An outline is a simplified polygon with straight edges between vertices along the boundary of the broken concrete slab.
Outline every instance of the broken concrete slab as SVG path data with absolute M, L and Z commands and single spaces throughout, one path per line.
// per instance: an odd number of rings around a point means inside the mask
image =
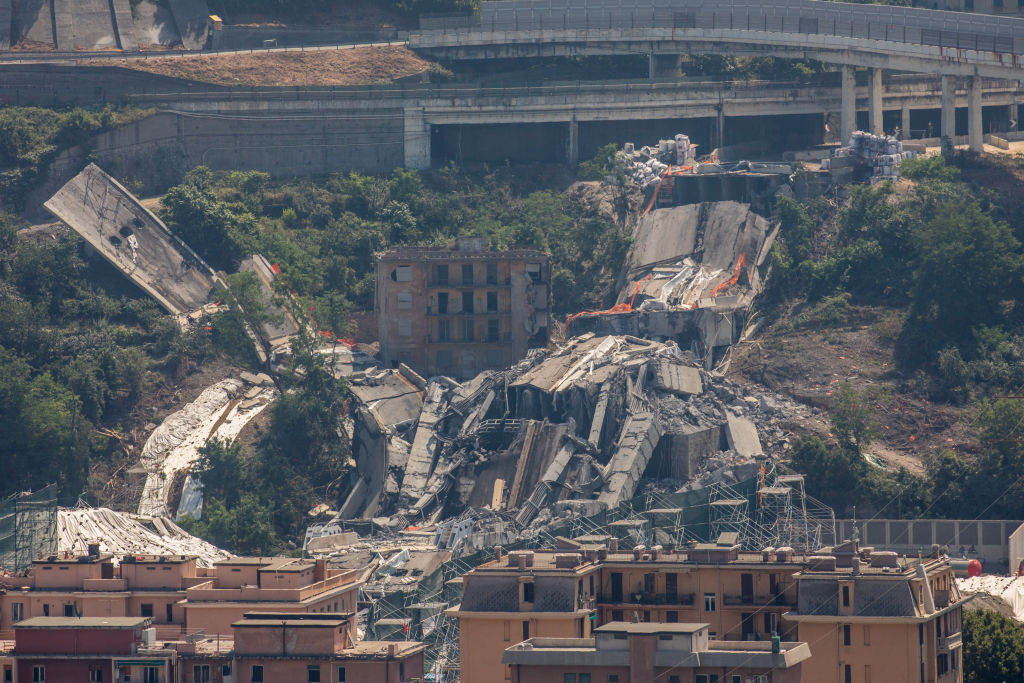
M 695 395 L 704 392 L 700 372 L 696 367 L 688 366 L 669 359 L 661 359 L 653 365 L 654 387 L 679 395 Z
M 90 164 L 66 184 L 45 203 L 46 208 L 76 231 L 106 259 L 141 288 L 153 297 L 169 312 L 182 318 L 209 303 L 214 292 L 228 285 L 194 251 L 169 231 L 165 225 L 118 182 L 94 164 Z
M 253 272 L 258 279 L 267 306 L 266 313 L 269 319 L 261 325 L 263 335 L 269 345 L 274 347 L 286 342 L 299 331 L 299 325 L 293 316 L 283 307 L 274 302 L 277 296 L 272 284 L 277 278 L 277 268 L 261 255 L 254 254 L 241 261 L 239 272 Z
M 753 422 L 748 419 L 738 416 L 729 411 L 726 414 L 726 436 L 730 449 L 742 456 L 749 457 L 762 454 L 763 452 L 757 430 Z
M 611 508 L 632 497 L 662 435 L 662 429 L 656 415 L 647 411 L 630 415 L 623 428 L 616 452 L 606 467 L 604 475 L 606 490 L 598 494 L 598 500 Z

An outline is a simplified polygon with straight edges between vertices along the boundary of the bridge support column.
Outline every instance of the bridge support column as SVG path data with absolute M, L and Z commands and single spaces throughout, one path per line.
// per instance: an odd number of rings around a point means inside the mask
M 880 135 L 884 134 L 883 117 L 883 101 L 882 68 L 871 68 L 869 71 L 869 126 L 871 134 Z
M 575 120 L 568 121 L 568 130 L 566 154 L 567 164 L 574 168 L 579 162 L 579 123 Z
M 431 128 L 425 117 L 423 110 L 418 108 L 406 108 L 404 114 L 404 167 L 408 169 L 425 170 L 430 168 L 431 162 Z
M 981 77 L 975 76 L 970 78 L 968 90 L 968 137 L 970 151 L 979 153 L 983 152 L 982 98 L 982 90 L 983 82 Z
M 682 58 L 682 54 L 660 54 L 652 52 L 649 56 L 649 79 L 659 78 L 676 79 L 682 76 L 681 62 Z
M 901 112 L 901 125 L 902 139 L 908 140 L 912 138 L 911 131 L 911 110 L 909 106 L 903 105 Z
M 956 95 L 956 81 L 955 77 L 945 75 L 941 77 L 941 106 L 940 135 L 943 137 L 950 137 L 951 144 L 956 133 L 955 127 Z
M 855 70 L 853 66 L 843 65 L 841 72 L 842 92 L 840 134 L 840 145 L 849 145 L 852 133 L 856 128 L 856 89 Z

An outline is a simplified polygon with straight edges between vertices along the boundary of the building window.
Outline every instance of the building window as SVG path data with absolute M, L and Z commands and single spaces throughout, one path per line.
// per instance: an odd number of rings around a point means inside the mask
M 33 667 L 32 678 L 33 683 L 45 683 L 45 666 L 38 665 Z
M 462 339 L 466 342 L 470 342 L 474 341 L 474 334 L 475 330 L 474 321 L 470 319 L 462 320 L 463 324 Z
M 443 314 L 447 314 L 448 310 L 449 294 L 446 292 L 439 292 L 438 295 L 438 313 Z
M 412 296 L 411 292 L 399 292 L 397 296 L 397 309 L 412 309 Z
M 43 616 L 50 616 L 50 613 L 49 604 L 44 604 L 42 605 L 43 611 Z
M 680 677 L 677 675 L 670 675 L 668 679 L 668 683 L 680 683 Z
M 1003 9 L 1004 7 L 1004 0 L 993 0 L 993 8 L 999 10 Z
M 461 293 L 462 301 L 462 313 L 473 313 L 474 311 L 473 291 L 464 291 Z
M 142 617 L 153 617 L 153 604 L 140 604 L 140 613 Z
M 13 683 L 13 672 L 11 667 L 4 667 L 3 674 L 3 679 L 4 683 Z
M 320 683 L 321 680 L 320 675 L 320 665 L 307 665 L 307 683 Z
M 102 668 L 96 667 L 90 667 L 89 674 L 89 679 L 90 683 L 103 683 L 103 672 Z
M 959 670 L 959 659 L 960 649 L 954 649 L 951 653 L 951 666 L 953 670 Z
M 563 673 L 563 683 L 577 683 L 576 673 Z
M 410 282 L 412 279 L 412 267 L 408 265 L 401 265 L 396 267 L 395 271 L 393 273 L 394 280 L 400 282 Z
M 695 674 L 695 683 L 709 683 L 709 675 L 705 674 Z M 676 678 L 678 682 L 678 677 L 676 677 Z
M 844 683 L 852 683 L 852 667 L 849 663 L 844 666 Z
M 471 264 L 463 264 L 461 268 L 462 276 L 462 285 L 473 285 L 474 280 L 473 265 Z
M 949 660 L 947 654 L 939 654 L 937 658 L 937 675 L 942 676 L 949 672 Z
M 612 621 L 619 622 L 623 621 L 623 610 L 612 610 Z
M 14 602 L 11 607 L 12 619 L 12 623 L 20 621 L 24 619 L 24 604 L 20 602 Z
M 620 679 L 618 674 L 608 674 L 607 679 L 607 683 L 619 683 Z
M 437 285 L 446 286 L 449 284 L 449 267 L 446 265 L 435 265 L 435 279 Z
M 487 298 L 487 312 L 494 312 L 498 311 L 498 296 L 497 292 L 487 292 L 486 296 Z
M 487 333 L 489 342 L 495 342 L 499 341 L 499 333 L 500 329 L 499 324 L 499 320 L 495 319 L 488 319 L 488 329 Z
M 973 10 L 974 8 L 974 0 L 965 0 L 964 5 L 966 10 Z
M 63 605 L 63 616 L 68 617 L 74 617 L 75 605 L 72 603 Z
M 704 593 L 704 611 L 709 612 L 716 612 L 716 595 L 713 593 Z
M 159 676 L 159 668 L 155 667 L 143 667 L 143 683 L 160 683 Z M 197 679 L 196 678 L 195 683 L 210 683 L 209 666 L 203 666 L 205 678 Z
M 486 263 L 486 284 L 497 284 L 497 263 Z M 1024 0 L 1019 1 L 1024 2 Z
M 193 665 L 193 683 L 210 683 L 211 678 L 210 673 L 210 665 Z M 152 669 L 156 671 L 155 667 L 147 667 L 147 669 Z
M 438 321 L 438 340 L 442 342 L 450 341 L 451 337 L 451 327 L 450 320 L 443 319 Z
M 738 675 L 732 675 L 730 681 L 731 679 L 731 683 L 742 683 L 742 677 Z
M 403 337 L 410 337 L 412 334 L 412 327 L 411 320 L 403 320 L 399 319 L 397 323 L 398 336 Z
M 532 282 L 537 283 L 541 281 L 540 268 L 540 263 L 526 263 L 526 271 Z
M 870 629 L 868 625 L 863 625 L 863 642 L 865 646 L 870 646 Z
M 851 646 L 851 624 L 843 624 L 843 646 Z
M 250 683 L 264 683 L 264 667 L 261 665 L 252 665 L 251 668 Z
M 529 621 L 522 621 L 522 635 L 524 641 L 529 639 L 529 631 L 530 633 L 529 625 Z
M 774 634 L 777 629 L 777 614 L 768 612 L 764 614 L 764 632 L 767 634 Z
M 712 641 L 717 640 L 717 632 L 713 631 L 709 631 L 708 633 L 708 637 L 709 641 Z
M 346 683 L 346 672 L 345 667 L 339 667 L 338 672 L 338 683 Z
M 842 602 L 844 607 L 850 607 L 850 587 L 845 584 L 842 588 Z
M 678 611 L 666 611 L 666 623 L 678 623 Z
M 534 599 L 535 591 L 534 593 L 535 586 L 533 582 L 527 582 L 522 584 L 523 586 L 523 601 L 527 603 L 533 603 Z
M 227 677 L 231 676 L 232 668 L 230 664 L 222 665 L 222 677 Z

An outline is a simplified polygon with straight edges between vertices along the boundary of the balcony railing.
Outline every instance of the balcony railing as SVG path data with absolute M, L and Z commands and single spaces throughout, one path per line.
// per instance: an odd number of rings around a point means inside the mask
M 948 634 L 943 637 L 937 638 L 938 644 L 938 649 L 941 651 L 948 651 L 962 646 L 962 632 L 957 632 L 952 634 Z
M 605 605 L 637 605 L 692 606 L 694 602 L 694 593 L 680 593 L 673 595 L 662 593 L 624 593 L 621 600 L 612 600 L 611 594 L 602 594 L 598 595 L 598 601 Z
M 796 606 L 795 600 L 789 600 L 783 592 L 776 595 L 727 595 L 723 596 L 723 605 L 729 607 L 735 606 L 742 607 L 760 607 L 769 606 L 792 607 Z
M 503 287 L 511 287 L 511 279 L 507 278 L 498 281 L 474 280 L 471 282 L 465 282 L 458 278 L 451 278 L 447 280 L 439 280 L 435 278 L 429 278 L 427 282 L 427 287 L 432 288 L 469 289 Z

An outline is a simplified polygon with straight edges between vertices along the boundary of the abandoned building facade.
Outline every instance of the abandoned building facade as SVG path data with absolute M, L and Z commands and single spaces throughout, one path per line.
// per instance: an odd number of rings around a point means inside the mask
M 467 379 L 486 369 L 503 369 L 523 358 L 529 348 L 547 346 L 549 325 L 550 257 L 544 252 L 531 249 L 491 250 L 486 238 L 460 236 L 452 247 L 404 247 L 377 254 L 375 300 L 381 359 L 386 367 L 396 367 L 403 362 L 426 376 L 441 375 Z
M 759 552 L 742 551 L 728 532 L 715 541 L 673 551 L 639 546 L 627 552 L 620 551 L 615 540 L 582 543 L 560 538 L 561 550 L 496 552 L 496 558 L 465 575 L 462 603 L 448 611 L 460 621 L 461 680 L 466 683 L 506 680 L 560 680 L 568 672 L 580 680 L 649 680 L 654 676 L 678 676 L 680 681 L 730 681 L 726 674 L 748 680 L 853 683 L 890 680 L 959 683 L 964 679 L 961 662 L 961 602 L 949 560 L 935 549 L 929 558 L 906 558 L 849 542 L 808 555 L 797 554 L 790 548 L 768 548 Z M 637 646 L 647 655 L 633 662 L 623 653 L 603 656 L 601 633 L 622 626 L 624 621 L 650 629 L 661 623 L 667 631 L 685 624 L 689 633 L 728 645 L 705 645 L 706 650 L 724 658 L 718 670 L 701 671 L 678 664 L 687 659 L 680 654 L 673 662 L 683 670 L 661 671 L 658 656 L 647 651 L 651 644 Z M 725 661 L 730 650 L 742 650 L 752 657 L 744 666 Z M 773 641 L 786 657 L 770 658 Z M 695 654 L 701 646 L 699 638 L 687 644 Z M 637 665 L 648 674 L 634 677 Z M 628 638 L 643 635 L 624 630 Z

